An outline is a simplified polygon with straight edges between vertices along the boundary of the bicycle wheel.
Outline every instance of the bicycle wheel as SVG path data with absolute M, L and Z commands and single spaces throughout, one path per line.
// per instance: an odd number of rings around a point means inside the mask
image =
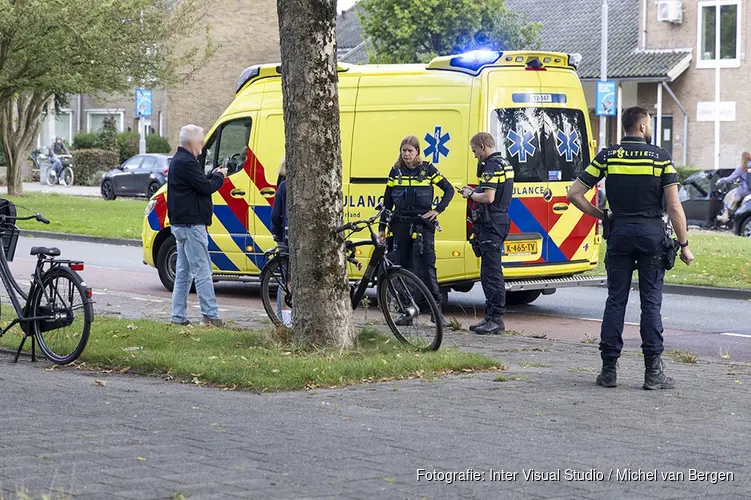
M 392 332 L 403 343 L 425 351 L 438 349 L 442 341 L 443 328 L 440 319 L 440 309 L 435 299 L 430 293 L 426 285 L 414 274 L 406 269 L 394 268 L 388 270 L 385 276 L 379 280 L 378 287 L 379 305 Z
M 41 277 L 41 286 L 36 287 L 29 303 L 32 316 L 49 318 L 42 320 L 37 320 L 32 323 L 33 332 L 42 351 L 51 362 L 62 365 L 70 363 L 79 357 L 87 343 L 93 318 L 93 307 L 81 277 L 67 267 L 57 266 L 49 269 Z
M 65 167 L 61 173 L 60 183 L 67 187 L 72 186 L 74 182 L 74 175 L 73 170 L 69 167 Z
M 261 297 L 265 311 L 272 322 L 276 326 L 284 325 L 288 327 L 292 327 L 292 295 L 290 287 L 289 272 L 289 260 L 287 256 L 277 256 L 272 259 L 263 267 L 260 278 L 261 280 Z

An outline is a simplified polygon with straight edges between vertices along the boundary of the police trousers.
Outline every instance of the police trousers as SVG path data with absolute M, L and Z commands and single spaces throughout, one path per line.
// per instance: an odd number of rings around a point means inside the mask
M 608 294 L 601 330 L 600 352 L 603 359 L 619 357 L 623 346 L 622 336 L 624 325 L 624 320 L 634 269 L 638 269 L 638 274 L 641 308 L 640 332 L 642 341 L 641 347 L 644 355 L 660 355 L 663 351 L 663 332 L 661 309 L 665 268 L 655 258 L 666 238 L 664 230 L 656 225 L 646 224 L 614 224 L 607 242 L 607 251 L 605 261 L 607 272 Z
M 437 282 L 435 244 L 435 230 L 418 221 L 412 222 L 408 219 L 399 220 L 396 216 L 391 224 L 391 230 L 393 237 L 394 252 L 397 264 L 413 272 L 422 280 L 440 307 L 442 301 L 439 287 Z M 417 237 L 413 238 L 414 233 Z
M 486 319 L 498 320 L 502 318 L 505 313 L 506 292 L 501 260 L 504 242 L 509 233 L 510 221 L 507 214 L 489 216 L 480 228 L 478 236 L 481 252 L 481 262 L 480 273 L 481 283 L 486 300 L 485 315 Z

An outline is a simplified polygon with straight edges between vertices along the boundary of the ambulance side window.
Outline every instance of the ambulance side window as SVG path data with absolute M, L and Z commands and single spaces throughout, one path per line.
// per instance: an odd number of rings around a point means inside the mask
M 224 123 L 207 143 L 204 153 L 205 157 L 204 163 L 207 174 L 215 168 L 226 164 L 229 176 L 242 170 L 247 157 L 250 134 L 252 123 L 251 118 L 243 118 Z
M 548 178 L 547 170 L 544 159 L 544 153 L 540 146 L 544 142 L 543 131 L 543 113 L 538 108 L 507 108 L 494 110 L 491 120 L 491 134 L 495 137 L 497 150 L 511 163 L 515 171 L 515 182 L 546 182 Z

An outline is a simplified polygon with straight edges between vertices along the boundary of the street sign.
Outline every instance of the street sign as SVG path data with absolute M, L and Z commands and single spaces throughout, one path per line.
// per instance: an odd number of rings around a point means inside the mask
M 152 115 L 152 90 L 142 89 L 136 89 L 135 93 L 136 105 L 136 117 L 147 117 Z
M 717 104 L 719 104 L 719 121 L 736 121 L 736 101 L 721 101 L 717 103 L 713 101 L 707 102 L 697 102 L 697 121 L 715 121 L 717 116 Z
M 616 116 L 617 109 L 616 104 L 616 94 L 617 90 L 615 81 L 600 81 L 602 80 L 596 82 L 596 116 Z

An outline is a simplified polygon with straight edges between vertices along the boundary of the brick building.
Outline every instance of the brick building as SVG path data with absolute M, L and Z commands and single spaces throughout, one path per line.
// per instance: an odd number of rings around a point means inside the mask
M 276 0 L 216 0 L 205 22 L 210 26 L 212 42 L 218 48 L 212 58 L 185 84 L 167 89 L 153 89 L 153 116 L 147 121 L 148 133 L 155 133 L 167 137 L 172 147 L 176 147 L 181 126 L 188 123 L 193 123 L 208 129 L 234 98 L 236 81 L 241 72 L 249 65 L 279 61 L 278 25 L 276 11 Z M 120 131 L 139 130 L 135 114 L 135 99 L 134 92 L 126 96 L 72 96 L 63 114 L 57 116 L 54 125 L 51 121 L 42 128 L 39 145 L 49 145 L 57 134 L 71 141 L 77 132 L 98 131 L 107 115 L 113 116 Z M 186 48 L 204 42 L 204 27 L 196 27 L 196 37 L 184 41 Z
M 611 0 L 609 4 L 608 79 L 617 81 L 619 109 L 638 104 L 648 108 L 655 116 L 655 141 L 673 153 L 676 163 L 711 169 L 715 163 L 715 124 L 712 120 L 715 97 L 715 67 L 720 66 L 720 81 L 721 119 L 718 164 L 722 167 L 734 167 L 742 151 L 751 149 L 751 138 L 745 134 L 751 127 L 751 103 L 746 97 L 746 73 L 751 67 L 745 57 L 749 42 L 750 18 L 741 0 Z M 579 72 L 592 113 L 593 136 L 599 136 L 599 124 L 594 115 L 596 81 L 600 76 L 600 41 L 602 0 L 580 0 L 565 2 L 558 0 L 506 0 L 506 5 L 514 11 L 526 14 L 529 20 L 542 22 L 542 49 L 583 54 Z M 355 7 L 340 20 L 341 60 L 355 64 L 367 62 L 367 54 Z M 608 119 L 608 142 L 620 139 L 619 118 Z M 719 14 L 720 59 L 715 59 L 715 23 Z

